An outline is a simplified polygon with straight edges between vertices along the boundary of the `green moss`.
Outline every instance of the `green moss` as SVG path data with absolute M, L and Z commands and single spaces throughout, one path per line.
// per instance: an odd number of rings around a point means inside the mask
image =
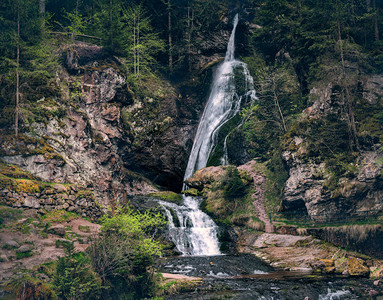
M 15 208 L 6 206 L 4 205 L 0 205 L 0 217 L 4 220 L 2 221 L 9 220 L 15 220 L 21 217 L 22 213 L 22 210 L 20 209 Z
M 16 258 L 19 259 L 27 258 L 33 256 L 33 253 L 31 249 L 30 251 L 24 252 L 17 252 L 16 250 Z
M 198 197 L 196 196 L 201 196 L 201 194 L 197 189 L 193 188 L 190 189 L 182 191 L 182 194 L 189 196 L 193 196 Z
M 42 281 L 32 274 L 26 273 L 24 270 L 24 274 L 11 281 L 7 282 L 5 289 L 18 295 L 27 295 L 31 299 L 58 299 L 53 289 L 53 286 L 49 283 Z
M 182 201 L 182 195 L 169 191 L 161 191 L 163 192 L 159 192 L 150 194 L 150 196 L 156 197 L 161 199 L 165 201 L 176 203 L 181 203 Z
M 55 247 L 58 248 L 63 248 L 67 247 L 73 243 L 68 240 L 56 240 L 55 243 Z
M 30 174 L 30 173 L 23 170 L 19 167 L 15 165 L 7 164 L 0 162 L 0 174 L 1 174 L 7 177 L 19 179 L 37 179 L 34 175 Z
M 95 200 L 95 197 L 92 191 L 88 190 L 81 190 L 79 191 L 78 191 L 75 197 L 77 199 L 83 199 L 83 198 L 91 200 Z
M 89 233 L 90 231 L 90 227 L 88 225 L 82 226 L 84 225 L 79 225 L 78 228 L 81 232 Z
M 35 180 L 23 179 L 16 179 L 5 176 L 1 174 L 0 175 L 0 189 L 7 189 L 13 191 L 17 193 L 39 193 L 45 189 L 48 185 L 49 184 L 39 181 Z

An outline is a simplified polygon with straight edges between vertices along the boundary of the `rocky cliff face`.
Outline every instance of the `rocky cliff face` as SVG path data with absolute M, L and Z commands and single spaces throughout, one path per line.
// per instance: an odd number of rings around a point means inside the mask
M 23 123 L 21 136 L 17 139 L 5 130 L 1 132 L 0 152 L 1 160 L 7 163 L 17 165 L 44 181 L 62 183 L 75 183 L 95 192 L 96 197 L 100 203 L 107 204 L 113 199 L 125 201 L 126 195 L 145 194 L 156 191 L 153 183 L 176 191 L 182 187 L 183 173 L 193 141 L 194 135 L 210 83 L 212 74 L 211 68 L 207 68 L 199 74 L 175 85 L 160 76 L 142 79 L 140 90 L 133 90 L 120 59 L 109 55 L 101 47 L 80 43 L 66 47 L 63 52 L 63 66 L 57 71 L 54 86 L 55 95 L 44 97 L 33 104 L 31 121 Z M 226 31 L 222 30 L 222 36 L 201 44 L 204 61 L 193 66 L 200 69 L 201 64 L 209 63 L 224 55 Z
M 382 155 L 379 139 L 381 135 L 382 124 L 372 118 L 382 108 L 383 84 L 383 77 L 378 75 L 351 77 L 354 71 L 344 80 L 349 84 L 342 85 L 334 80 L 322 85 L 318 84 L 311 89 L 310 96 L 314 101 L 311 107 L 305 110 L 300 120 L 286 137 L 282 156 L 289 170 L 289 177 L 285 186 L 282 205 L 284 210 L 295 211 L 303 211 L 314 217 L 344 215 L 345 217 L 363 211 L 371 210 L 375 213 L 381 212 L 383 208 L 383 179 L 382 174 L 383 168 L 381 163 Z M 357 133 L 353 133 L 353 125 Z
M 23 139 L 6 139 L 2 144 L 3 155 L 2 160 L 7 163 L 18 165 L 45 181 L 65 183 L 75 183 L 95 191 L 105 204 L 113 197 L 121 198 L 123 194 L 148 192 L 156 190 L 147 182 L 129 174 L 120 155 L 120 147 L 129 143 L 129 137 L 123 129 L 121 118 L 121 108 L 130 103 L 129 94 L 124 76 L 119 73 L 119 62 L 114 59 L 103 59 L 105 55 L 100 47 L 79 44 L 77 47 L 68 49 L 65 58 L 67 67 L 56 74 L 56 84 L 60 87 L 61 99 L 51 100 L 51 106 L 47 107 L 43 98 L 39 109 L 60 109 L 62 113 L 57 116 L 52 116 L 43 122 L 34 122 L 28 129 Z

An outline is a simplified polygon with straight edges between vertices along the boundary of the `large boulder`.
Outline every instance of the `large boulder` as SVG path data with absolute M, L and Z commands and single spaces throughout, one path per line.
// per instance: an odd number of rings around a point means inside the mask
M 225 167 L 219 166 L 216 167 L 214 166 L 210 167 L 209 167 L 201 169 L 195 172 L 193 176 L 185 181 L 186 185 L 192 188 L 197 188 L 195 189 L 201 190 L 205 187 L 204 186 L 220 180 L 224 175 L 225 173 Z

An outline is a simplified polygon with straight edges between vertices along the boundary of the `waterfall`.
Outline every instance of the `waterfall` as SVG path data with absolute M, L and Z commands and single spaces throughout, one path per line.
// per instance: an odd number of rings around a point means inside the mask
M 224 124 L 237 115 L 243 102 L 248 100 L 252 101 L 256 98 L 253 83 L 253 79 L 250 75 L 246 64 L 234 59 L 235 47 L 235 33 L 238 23 L 238 14 L 234 17 L 233 28 L 230 37 L 224 62 L 218 67 L 213 79 L 211 92 L 199 124 L 192 149 L 184 176 L 184 180 L 190 178 L 194 172 L 202 168 L 206 167 L 209 157 L 217 141 L 217 136 L 220 129 Z M 183 205 L 176 205 L 172 203 L 160 202 L 166 213 L 169 223 L 169 234 L 179 251 L 184 255 L 220 255 L 219 244 L 217 236 L 217 227 L 210 217 L 204 213 L 199 208 L 200 198 L 189 196 L 183 196 Z M 228 163 L 226 140 L 225 141 L 225 152 L 224 156 L 221 160 L 224 165 Z
M 206 167 L 209 157 L 216 143 L 217 135 L 221 127 L 238 113 L 244 99 L 250 98 L 250 101 L 256 99 L 253 83 L 253 79 L 249 72 L 246 64 L 234 58 L 235 48 L 235 33 L 238 22 L 238 14 L 234 19 L 233 29 L 230 37 L 224 62 L 218 68 L 213 80 L 211 92 L 199 124 L 187 166 L 184 176 L 184 180 L 189 178 L 199 169 Z M 241 86 L 238 87 L 238 81 L 240 81 Z M 244 78 L 237 78 L 241 76 Z

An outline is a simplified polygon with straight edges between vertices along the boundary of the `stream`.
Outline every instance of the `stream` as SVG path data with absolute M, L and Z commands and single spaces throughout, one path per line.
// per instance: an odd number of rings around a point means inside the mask
M 202 278 L 204 282 L 192 291 L 169 296 L 164 299 L 233 299 L 286 300 L 299 299 L 316 300 L 355 299 L 370 299 L 367 296 L 375 289 L 371 280 L 358 278 L 353 279 L 336 276 L 323 276 L 297 272 L 275 270 L 270 266 L 253 255 L 249 254 L 239 254 L 237 255 L 203 256 L 185 256 L 164 258 L 159 261 L 157 266 L 161 272 L 185 275 Z M 383 297 L 371 297 L 371 299 L 383 300 Z

